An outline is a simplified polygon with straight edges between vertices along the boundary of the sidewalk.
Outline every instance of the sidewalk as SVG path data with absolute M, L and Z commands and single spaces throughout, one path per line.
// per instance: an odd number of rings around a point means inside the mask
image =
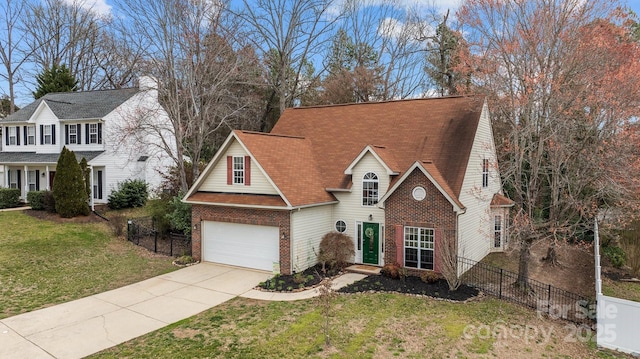
M 272 273 L 209 263 L 201 263 L 131 285 L 70 302 L 0 320 L 0 358 L 81 358 L 127 341 L 212 308 L 237 296 L 261 300 L 284 301 L 307 299 L 319 295 L 317 288 L 294 293 L 263 292 L 253 289 L 258 283 L 270 278 Z M 347 273 L 333 280 L 333 288 L 337 289 L 366 277 L 361 274 Z

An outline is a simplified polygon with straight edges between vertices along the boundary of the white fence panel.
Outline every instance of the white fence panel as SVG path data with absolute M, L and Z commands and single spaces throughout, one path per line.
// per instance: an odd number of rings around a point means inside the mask
M 640 354 L 640 303 L 632 301 L 602 295 L 598 295 L 597 326 L 597 344 L 603 347 L 628 353 Z

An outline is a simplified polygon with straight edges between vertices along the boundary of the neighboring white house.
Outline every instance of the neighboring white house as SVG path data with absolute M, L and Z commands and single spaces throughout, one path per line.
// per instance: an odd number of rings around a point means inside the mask
M 352 236 L 355 253 L 354 262 L 377 265 L 395 262 L 413 271 L 428 270 L 438 271 L 444 243 L 454 244 L 459 255 L 479 261 L 489 252 L 504 250 L 507 237 L 508 210 L 514 203 L 503 195 L 488 108 L 483 98 L 469 97 L 437 98 L 286 109 L 270 134 L 242 131 L 233 132 L 186 195 L 185 201 L 192 204 L 192 253 L 198 259 L 285 273 L 301 271 L 315 264 L 322 236 L 333 230 Z
M 84 157 L 88 162 L 91 172 L 92 204 L 105 204 L 112 190 L 117 189 L 118 183 L 130 179 L 145 180 L 151 189 L 158 187 L 162 180 L 161 174 L 167 172 L 174 162 L 168 152 L 150 144 L 156 143 L 169 144 L 175 147 L 175 140 L 171 134 L 169 118 L 158 102 L 154 81 L 145 76 L 139 80 L 140 86 L 136 88 L 48 94 L 0 121 L 2 129 L 2 148 L 0 152 L 0 186 L 21 189 L 21 199 L 25 200 L 29 191 L 52 190 L 59 154 L 64 146 L 75 152 L 78 162 Z M 161 136 L 137 125 L 141 122 L 159 124 Z

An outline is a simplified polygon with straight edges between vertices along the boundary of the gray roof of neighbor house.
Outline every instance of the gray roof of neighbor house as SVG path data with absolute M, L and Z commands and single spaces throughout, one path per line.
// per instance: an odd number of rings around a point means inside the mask
M 105 90 L 78 92 L 56 93 L 49 93 L 21 109 L 15 113 L 0 120 L 0 123 L 13 122 L 27 122 L 32 116 L 43 100 L 60 120 L 69 119 L 97 119 L 102 118 L 107 115 L 134 95 L 142 90 L 138 88 L 128 88 L 126 89 Z
M 22 163 L 26 164 L 41 163 L 57 163 L 60 153 L 46 153 L 24 152 L 0 152 L 0 163 L 7 164 L 15 164 Z M 104 152 L 105 151 L 76 151 L 75 153 L 78 163 L 84 157 L 88 161 L 92 160 Z

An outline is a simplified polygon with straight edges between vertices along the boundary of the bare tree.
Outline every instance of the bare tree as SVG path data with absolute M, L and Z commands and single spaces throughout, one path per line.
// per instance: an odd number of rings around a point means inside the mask
M 31 3 L 25 15 L 25 25 L 30 37 L 30 43 L 31 62 L 36 65 L 38 71 L 65 64 L 78 81 L 78 86 L 81 91 L 95 89 L 100 82 L 101 78 L 95 56 L 100 41 L 104 35 L 104 28 L 110 19 L 101 16 L 90 10 L 83 7 L 84 3 L 80 1 L 69 2 L 61 0 L 43 0 L 45 1 Z
M 6 94 L 9 101 L 9 109 L 8 114 L 12 114 L 16 110 L 15 103 L 16 95 L 14 86 L 22 80 L 22 76 L 23 65 L 30 60 L 30 56 L 36 48 L 28 48 L 28 33 L 24 27 L 29 26 L 23 22 L 30 2 L 19 0 L 3 0 L 0 4 L 0 10 L 2 14 L 1 18 L 3 23 L 0 27 L 0 39 L 5 39 L 0 41 L 0 59 L 2 63 L 4 72 L 0 72 L 0 77 L 7 81 L 8 87 L 8 94 Z
M 608 1 L 554 0 L 503 1 L 469 0 L 459 10 L 458 17 L 468 35 L 471 51 L 461 54 L 460 70 L 471 70 L 473 89 L 487 94 L 498 142 L 501 170 L 506 187 L 522 212 L 520 222 L 526 225 L 518 237 L 523 247 L 520 253 L 520 271 L 524 279 L 529 258 L 528 249 L 534 240 L 552 239 L 548 258 L 553 264 L 556 260 L 553 245 L 558 240 L 582 238 L 591 227 L 591 221 L 599 209 L 615 205 L 624 198 L 625 189 L 620 179 L 632 175 L 633 165 L 611 158 L 610 151 L 623 150 L 619 135 L 631 119 L 638 115 L 640 77 L 637 64 L 638 46 L 624 26 L 624 20 Z
M 273 124 L 267 121 L 276 106 L 278 116 L 288 107 L 292 107 L 310 81 L 304 81 L 302 76 L 308 72 L 312 58 L 320 53 L 323 48 L 341 15 L 338 2 L 333 0 L 296 0 L 292 1 L 278 0 L 261 0 L 253 1 L 243 0 L 243 8 L 236 13 L 244 22 L 249 30 L 250 38 L 254 45 L 259 51 L 259 55 L 264 59 L 268 73 L 266 77 L 270 89 L 267 96 L 266 107 L 263 112 L 261 130 L 265 131 L 270 129 Z
M 178 169 L 180 187 L 186 191 L 188 185 L 185 164 L 187 157 L 192 163 L 192 178 L 197 178 L 200 168 L 199 164 L 211 138 L 217 133 L 234 128 L 254 128 L 257 121 L 257 108 L 255 98 L 255 87 L 261 70 L 255 68 L 257 61 L 251 49 L 240 42 L 243 38 L 237 25 L 227 21 L 226 12 L 221 4 L 205 0 L 192 1 L 186 0 L 166 0 L 151 2 L 139 1 L 126 1 L 121 4 L 128 16 L 127 28 L 122 31 L 134 31 L 139 37 L 139 44 L 145 50 L 146 70 L 156 77 L 160 102 L 168 113 L 171 123 L 170 131 L 175 137 L 177 151 L 173 156 Z M 158 130 L 148 116 L 134 116 L 128 125 L 130 129 L 147 128 L 151 131 Z

